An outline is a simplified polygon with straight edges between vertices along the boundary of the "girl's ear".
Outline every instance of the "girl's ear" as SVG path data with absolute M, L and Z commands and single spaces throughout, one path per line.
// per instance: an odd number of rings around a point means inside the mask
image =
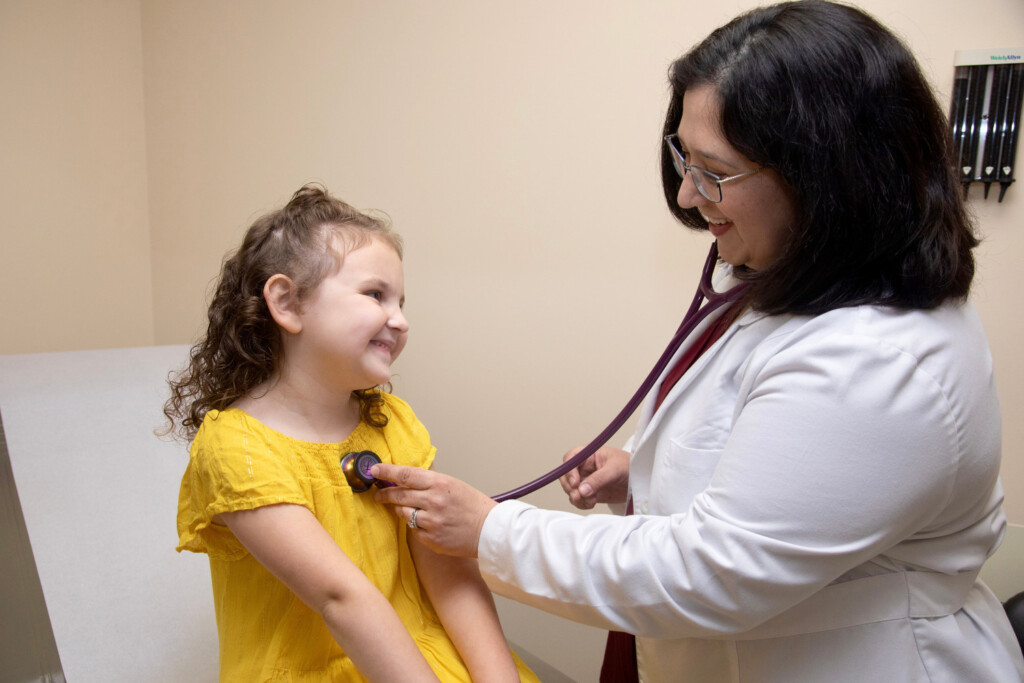
M 298 288 L 290 278 L 282 274 L 275 274 L 268 279 L 263 289 L 263 295 L 271 315 L 279 327 L 288 333 L 296 334 L 301 331 L 302 325 Z

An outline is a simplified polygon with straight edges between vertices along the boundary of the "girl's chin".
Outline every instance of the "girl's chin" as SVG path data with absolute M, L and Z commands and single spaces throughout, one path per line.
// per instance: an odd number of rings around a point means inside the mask
M 386 384 L 391 381 L 392 373 L 389 367 L 386 372 L 381 372 L 373 373 L 374 385 L 372 386 L 378 386 Z

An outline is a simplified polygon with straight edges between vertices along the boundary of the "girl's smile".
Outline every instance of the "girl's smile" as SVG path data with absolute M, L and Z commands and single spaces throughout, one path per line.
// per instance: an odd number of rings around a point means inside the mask
M 301 326 L 297 333 L 289 338 L 285 359 L 291 370 L 298 370 L 307 376 L 330 383 L 343 392 L 368 388 L 387 383 L 391 377 L 391 367 L 406 345 L 409 325 L 402 311 L 404 303 L 404 274 L 400 258 L 390 245 L 374 239 L 344 255 L 340 267 L 325 279 L 300 305 L 298 316 Z

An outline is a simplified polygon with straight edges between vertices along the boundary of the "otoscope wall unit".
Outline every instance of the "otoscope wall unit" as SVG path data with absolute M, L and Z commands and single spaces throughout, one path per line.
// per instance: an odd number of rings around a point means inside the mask
M 968 50 L 957 51 L 955 55 L 955 67 L 950 118 L 958 160 L 958 171 L 966 193 L 972 183 L 984 183 L 984 195 L 987 199 L 992 184 L 999 183 L 999 199 L 1000 203 L 1014 178 L 1015 159 L 1021 123 L 1022 101 L 1024 97 L 1024 47 Z

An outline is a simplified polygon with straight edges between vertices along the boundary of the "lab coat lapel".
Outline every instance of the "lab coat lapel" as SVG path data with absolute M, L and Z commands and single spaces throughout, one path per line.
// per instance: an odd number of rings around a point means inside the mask
M 633 453 L 640 452 L 645 441 L 657 430 L 665 415 L 673 411 L 667 410 L 701 374 L 710 362 L 727 347 L 729 341 L 740 328 L 763 316 L 747 311 L 726 330 L 720 339 L 702 354 L 682 376 L 666 397 L 659 411 L 655 415 L 654 410 L 655 399 L 666 376 L 680 357 L 690 348 L 719 317 L 725 314 L 726 306 L 712 314 L 698 325 L 690 336 L 677 352 L 645 400 L 633 444 Z

